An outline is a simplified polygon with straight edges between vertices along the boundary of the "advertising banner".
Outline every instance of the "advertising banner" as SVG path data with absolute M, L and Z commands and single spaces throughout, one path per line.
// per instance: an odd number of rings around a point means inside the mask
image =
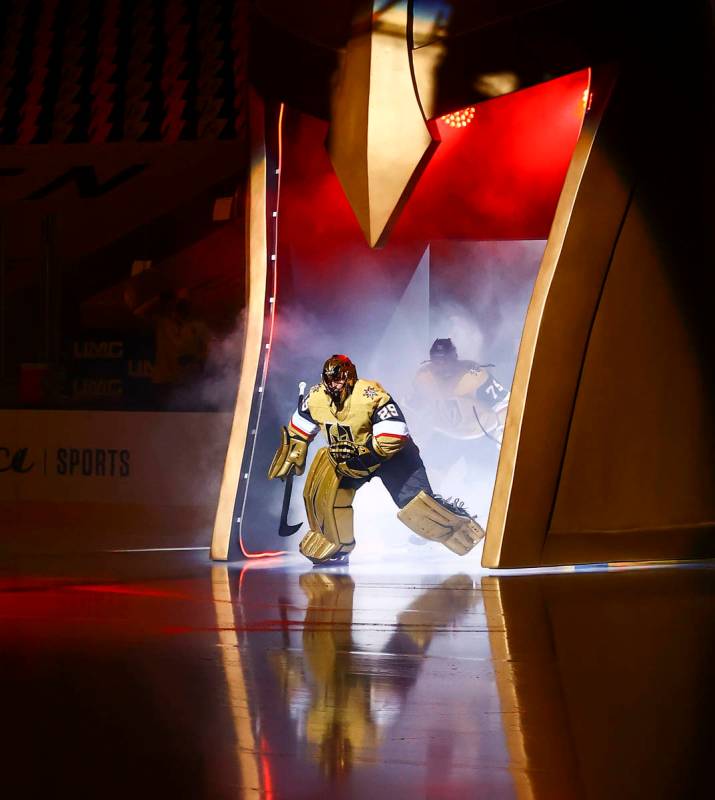
M 62 540 L 92 528 L 95 542 L 119 547 L 127 541 L 148 547 L 160 540 L 163 547 L 208 541 L 211 521 L 215 510 L 231 415 L 223 413 L 152 413 L 52 411 L 0 411 L 0 512 L 2 545 L 25 530 L 63 531 Z

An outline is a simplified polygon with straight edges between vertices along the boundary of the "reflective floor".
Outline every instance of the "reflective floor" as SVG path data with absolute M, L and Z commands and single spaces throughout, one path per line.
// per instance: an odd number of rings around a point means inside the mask
M 85 558 L 16 560 L 0 567 L 0 682 L 3 714 L 2 797 L 181 798 L 547 798 L 714 798 L 712 725 L 715 603 L 713 565 L 509 575 L 459 573 L 459 559 L 435 562 L 430 573 L 369 563 L 342 570 L 311 570 L 298 560 L 254 562 L 248 566 L 210 564 L 204 552 L 111 554 Z

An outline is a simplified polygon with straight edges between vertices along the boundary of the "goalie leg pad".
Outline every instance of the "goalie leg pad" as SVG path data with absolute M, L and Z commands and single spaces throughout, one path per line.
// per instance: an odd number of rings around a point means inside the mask
M 405 507 L 398 512 L 398 518 L 414 532 L 426 539 L 439 542 L 458 555 L 466 555 L 485 535 L 484 530 L 470 517 L 457 514 L 442 506 L 439 502 L 424 491 L 420 491 Z
M 300 552 L 313 563 L 318 564 L 331 559 L 337 556 L 350 553 L 354 548 L 355 544 L 354 542 L 349 545 L 342 545 L 331 542 L 319 532 L 311 530 L 304 536 L 299 545 Z
M 341 477 L 336 471 L 335 466 L 329 456 L 328 448 L 324 447 L 317 452 L 307 476 L 304 491 L 305 506 L 310 530 L 302 539 L 299 546 L 300 552 L 316 564 L 338 555 L 351 552 L 355 545 L 353 530 L 353 511 L 352 506 L 355 490 L 341 486 Z

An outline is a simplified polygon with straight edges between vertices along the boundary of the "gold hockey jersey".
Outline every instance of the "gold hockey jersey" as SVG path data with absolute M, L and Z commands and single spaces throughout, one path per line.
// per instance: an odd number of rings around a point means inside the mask
M 289 434 L 309 441 L 321 430 L 329 446 L 339 441 L 349 441 L 359 446 L 368 446 L 381 458 L 389 458 L 405 446 L 409 433 L 402 411 L 387 391 L 377 382 L 362 379 L 358 379 L 342 409 L 338 411 L 322 384 L 313 386 L 292 416 L 289 426 Z
M 415 377 L 413 391 L 407 405 L 415 414 L 418 422 L 422 421 L 425 426 L 457 439 L 469 439 L 495 434 L 500 438 L 503 427 L 509 400 L 509 391 L 502 385 L 483 367 L 471 361 L 456 360 L 442 365 L 428 364 L 421 368 Z

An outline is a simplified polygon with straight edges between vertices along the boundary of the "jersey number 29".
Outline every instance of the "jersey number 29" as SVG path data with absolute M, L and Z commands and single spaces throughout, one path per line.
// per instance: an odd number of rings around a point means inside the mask
M 378 410 L 377 414 L 378 418 L 382 421 L 386 421 L 392 417 L 398 417 L 399 413 L 395 405 L 390 403 Z

